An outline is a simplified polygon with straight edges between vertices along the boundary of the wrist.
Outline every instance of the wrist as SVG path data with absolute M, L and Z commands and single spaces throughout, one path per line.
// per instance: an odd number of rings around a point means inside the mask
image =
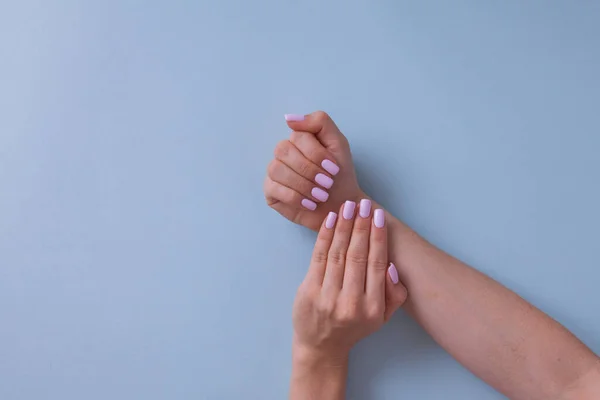
M 296 337 L 293 342 L 292 351 L 292 358 L 294 364 L 300 367 L 307 367 L 313 370 L 316 369 L 327 369 L 344 368 L 348 363 L 349 355 L 349 351 L 341 350 L 325 350 L 316 348 L 299 343 Z
M 346 378 L 348 369 L 348 352 L 334 352 L 324 351 L 301 345 L 294 340 L 293 349 L 293 355 L 292 372 L 290 390 L 290 399 L 294 400 L 299 399 L 315 398 L 324 399 L 343 399 L 345 395 Z

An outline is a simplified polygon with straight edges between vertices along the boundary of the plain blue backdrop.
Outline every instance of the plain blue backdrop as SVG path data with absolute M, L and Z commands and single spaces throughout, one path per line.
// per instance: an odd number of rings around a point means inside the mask
M 600 3 L 591 1 L 267 1 L 17 1 L 0 2 L 0 397 L 4 400 L 39 399 L 285 399 L 290 371 L 291 307 L 296 289 L 306 270 L 315 235 L 279 217 L 263 203 L 262 180 L 275 144 L 289 134 L 282 114 L 328 110 L 350 140 L 363 188 L 432 242 L 494 277 L 567 326 L 596 352 L 600 352 L 600 263 L 598 227 L 600 223 Z M 349 399 L 503 399 L 457 363 L 401 312 L 382 331 L 361 343 L 353 354 L 349 382 Z

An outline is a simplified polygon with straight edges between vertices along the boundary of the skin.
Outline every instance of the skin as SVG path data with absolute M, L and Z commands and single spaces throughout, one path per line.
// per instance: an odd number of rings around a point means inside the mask
M 298 291 L 293 308 L 294 335 L 293 344 L 293 363 L 290 395 L 291 399 L 344 399 L 349 351 L 361 339 L 378 330 L 407 298 L 406 288 L 396 279 L 395 283 L 387 270 L 395 267 L 388 264 L 387 225 L 379 226 L 373 223 L 372 213 L 355 213 L 338 218 L 335 226 L 322 222 L 308 272 Z M 343 204 L 340 210 L 340 217 L 347 204 Z M 336 215 L 332 211 L 330 221 Z
M 513 399 L 600 399 L 600 359 L 564 327 L 502 285 L 433 246 L 394 216 L 386 214 L 389 259 L 396 264 L 401 281 L 408 290 L 409 295 L 404 308 L 436 341 L 463 365 L 500 392 Z M 274 161 L 270 164 L 264 188 L 267 203 L 286 218 L 316 231 L 328 212 L 338 208 L 343 201 L 368 198 L 357 183 L 348 141 L 325 112 L 316 112 L 305 116 L 303 121 L 287 122 L 292 132 L 289 142 L 299 151 L 281 151 L 289 144 L 281 142 L 276 148 Z M 316 185 L 314 173 L 324 157 L 335 162 L 341 169 L 336 176 L 329 174 L 334 180 L 327 201 L 318 203 L 316 209 L 311 211 L 301 206 L 301 200 L 312 195 L 306 188 Z M 310 346 L 298 347 L 294 340 L 293 358 L 295 370 L 309 358 L 314 365 L 328 366 L 328 353 Z M 310 387 L 314 382 L 308 377 L 301 382 Z M 302 385 L 292 382 L 292 395 Z M 331 398 L 323 392 L 319 392 L 323 399 Z

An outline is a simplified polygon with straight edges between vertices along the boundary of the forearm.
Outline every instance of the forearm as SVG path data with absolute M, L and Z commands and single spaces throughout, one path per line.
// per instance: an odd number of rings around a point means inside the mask
M 596 372 L 598 358 L 583 344 L 562 326 L 509 290 L 493 280 L 434 247 L 398 220 L 389 215 L 390 233 L 390 257 L 398 267 L 401 278 L 408 290 L 409 296 L 405 308 L 435 340 L 460 362 L 478 376 L 511 398 L 536 399 L 557 398 L 564 395 L 568 388 L 576 388 Z
M 292 356 L 293 360 L 292 369 L 292 374 L 290 388 L 290 400 L 342 400 L 345 396 L 346 380 L 348 368 L 348 359 L 347 355 L 340 357 L 327 357 L 303 348 L 295 343 L 293 346 Z

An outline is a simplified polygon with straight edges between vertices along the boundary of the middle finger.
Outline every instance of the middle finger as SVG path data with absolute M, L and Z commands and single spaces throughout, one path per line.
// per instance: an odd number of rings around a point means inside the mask
M 317 184 L 326 189 L 330 189 L 333 184 L 333 180 L 329 174 L 322 168 L 315 164 L 303 154 L 301 150 L 290 140 L 285 140 L 278 143 L 275 149 L 275 157 L 282 162 L 290 167 L 294 171 L 308 180 Z
M 268 170 L 268 175 L 272 180 L 281 184 L 299 193 L 312 201 L 320 202 L 324 202 L 328 199 L 329 195 L 327 192 L 317 187 L 311 182 L 297 173 L 288 166 L 277 159 L 273 159 L 269 165 Z
M 365 292 L 365 281 L 369 251 L 369 241 L 371 225 L 371 201 L 367 199 L 362 199 L 359 206 L 359 211 L 355 221 L 353 230 L 348 249 L 346 265 L 343 286 L 343 290 L 353 295 L 359 295 Z

